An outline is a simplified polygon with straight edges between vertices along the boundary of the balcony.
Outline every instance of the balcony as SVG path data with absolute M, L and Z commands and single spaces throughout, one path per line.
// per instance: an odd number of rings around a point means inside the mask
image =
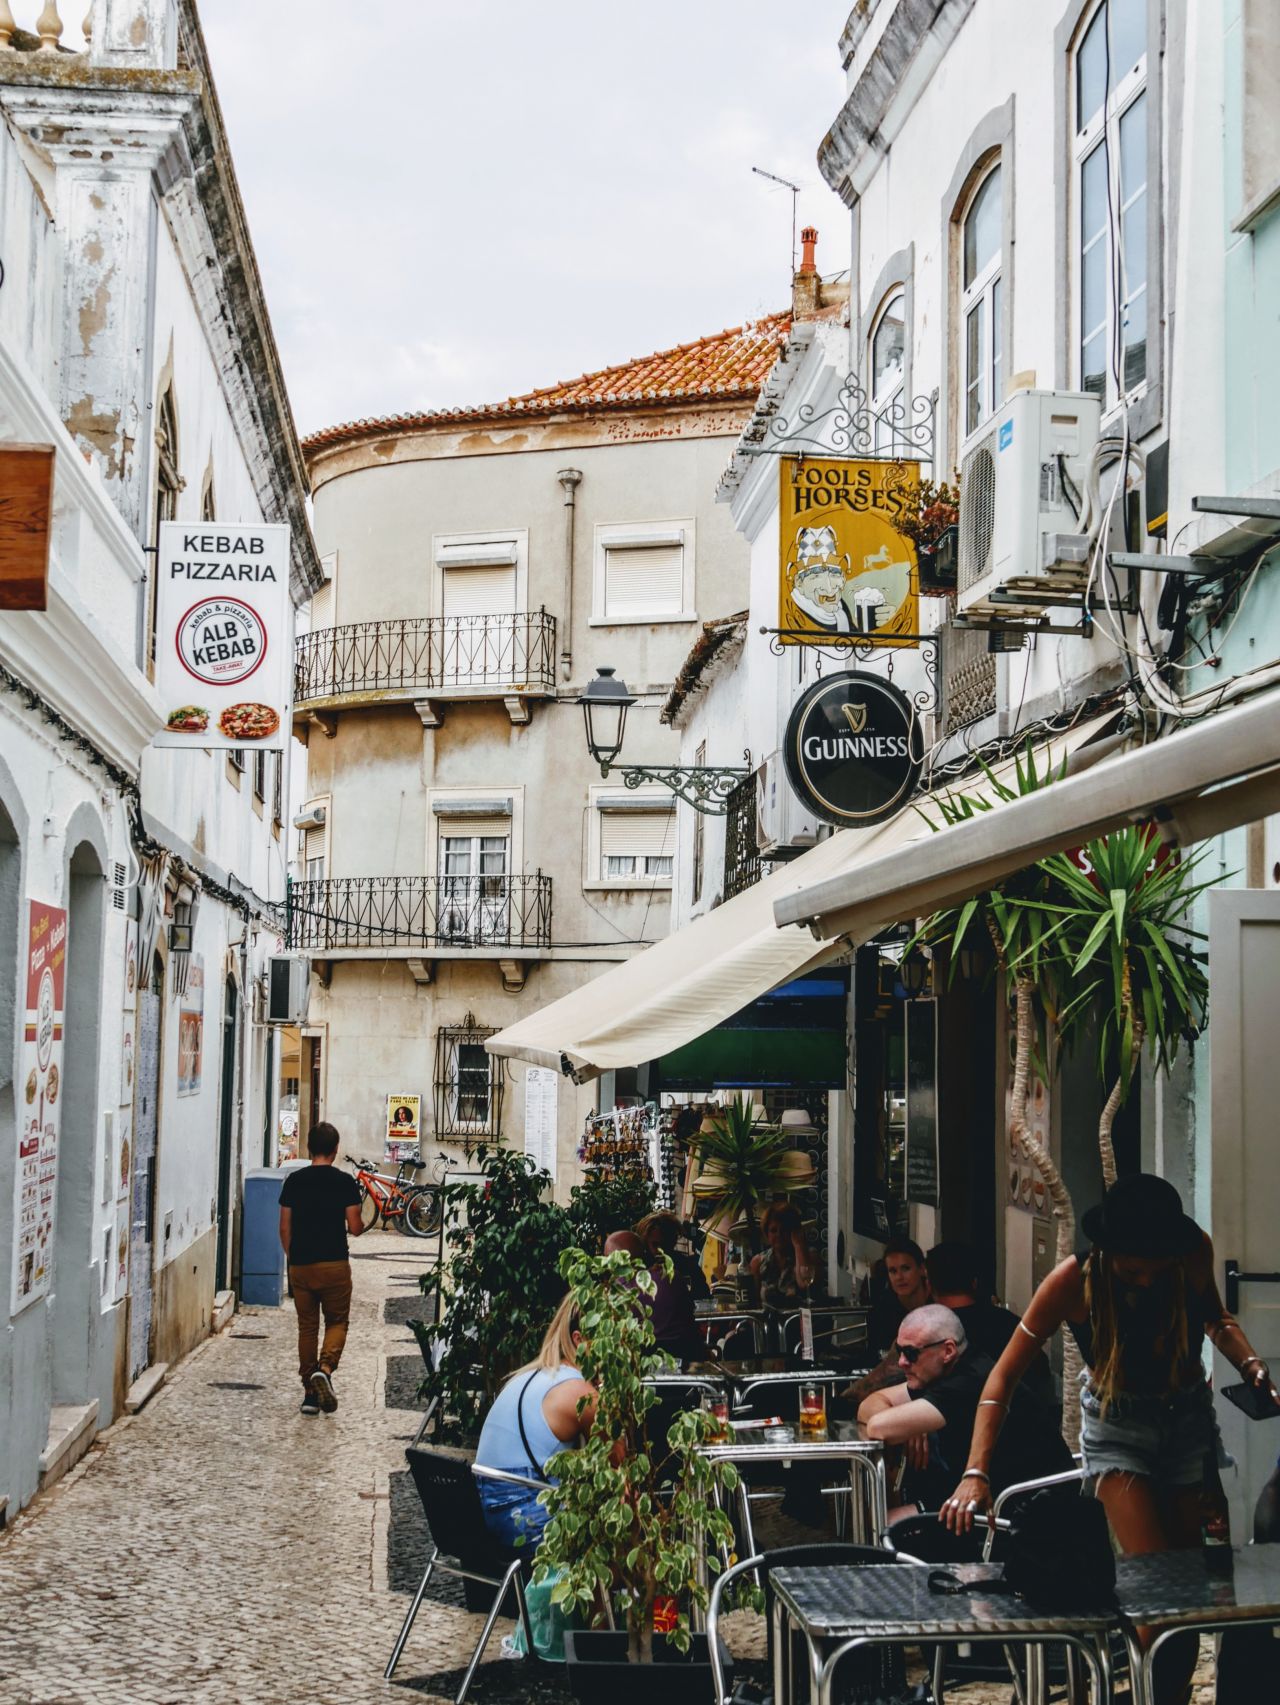
M 539 958 L 551 943 L 552 878 L 540 872 L 523 876 L 364 877 L 290 883 L 287 913 L 286 946 L 320 960 L 393 957 L 408 960 L 415 979 L 423 984 L 432 981 L 431 961 L 443 958 L 487 958 L 501 963 L 504 985 L 513 990 L 523 985 L 526 962 Z
M 439 726 L 446 700 L 502 699 L 514 724 L 530 720 L 529 700 L 555 696 L 556 618 L 545 611 L 361 622 L 317 630 L 297 637 L 295 644 L 295 719 L 302 734 L 310 724 L 333 736 L 332 711 L 389 703 L 413 702 L 426 726 Z

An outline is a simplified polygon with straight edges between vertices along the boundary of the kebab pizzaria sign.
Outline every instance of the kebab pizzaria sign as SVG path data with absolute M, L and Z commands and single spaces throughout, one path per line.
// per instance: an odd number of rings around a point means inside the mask
M 276 524 L 164 523 L 159 530 L 156 600 L 156 684 L 166 724 L 154 743 L 165 747 L 282 749 L 288 733 L 292 678 L 292 625 L 289 592 L 290 528 Z

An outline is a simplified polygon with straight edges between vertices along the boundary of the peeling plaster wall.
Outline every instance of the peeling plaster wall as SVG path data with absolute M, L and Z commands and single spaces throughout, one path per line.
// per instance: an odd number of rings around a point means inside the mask
M 62 258 L 49 207 L 23 159 L 19 144 L 6 124 L 0 123 L 0 250 L 4 263 L 4 286 L 0 293 L 0 335 L 10 352 L 25 362 L 42 391 L 53 392 L 57 315 L 62 291 Z

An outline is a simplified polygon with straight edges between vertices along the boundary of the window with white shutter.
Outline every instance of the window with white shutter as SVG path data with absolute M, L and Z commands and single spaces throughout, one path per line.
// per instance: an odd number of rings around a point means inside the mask
M 514 614 L 516 607 L 516 567 L 512 564 L 445 565 L 442 572 L 442 613 L 446 619 Z
M 634 884 L 650 883 L 669 884 L 672 880 L 676 831 L 675 812 L 669 808 L 617 810 L 602 808 L 600 827 L 600 879 L 607 883 Z
M 308 828 L 304 833 L 304 844 L 303 853 L 305 873 L 305 879 L 311 883 L 326 880 L 326 827 L 322 825 L 318 827 Z
M 597 528 L 594 620 L 603 624 L 688 619 L 693 603 L 691 584 L 693 537 L 692 524 L 661 523 L 650 526 L 613 526 Z

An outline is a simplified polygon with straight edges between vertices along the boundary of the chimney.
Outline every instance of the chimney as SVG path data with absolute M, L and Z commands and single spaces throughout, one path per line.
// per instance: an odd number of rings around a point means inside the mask
M 810 225 L 801 229 L 802 254 L 799 268 L 793 279 L 793 294 L 792 309 L 794 322 L 815 318 L 821 307 L 821 281 L 815 264 L 815 252 L 818 235 L 817 229 Z

